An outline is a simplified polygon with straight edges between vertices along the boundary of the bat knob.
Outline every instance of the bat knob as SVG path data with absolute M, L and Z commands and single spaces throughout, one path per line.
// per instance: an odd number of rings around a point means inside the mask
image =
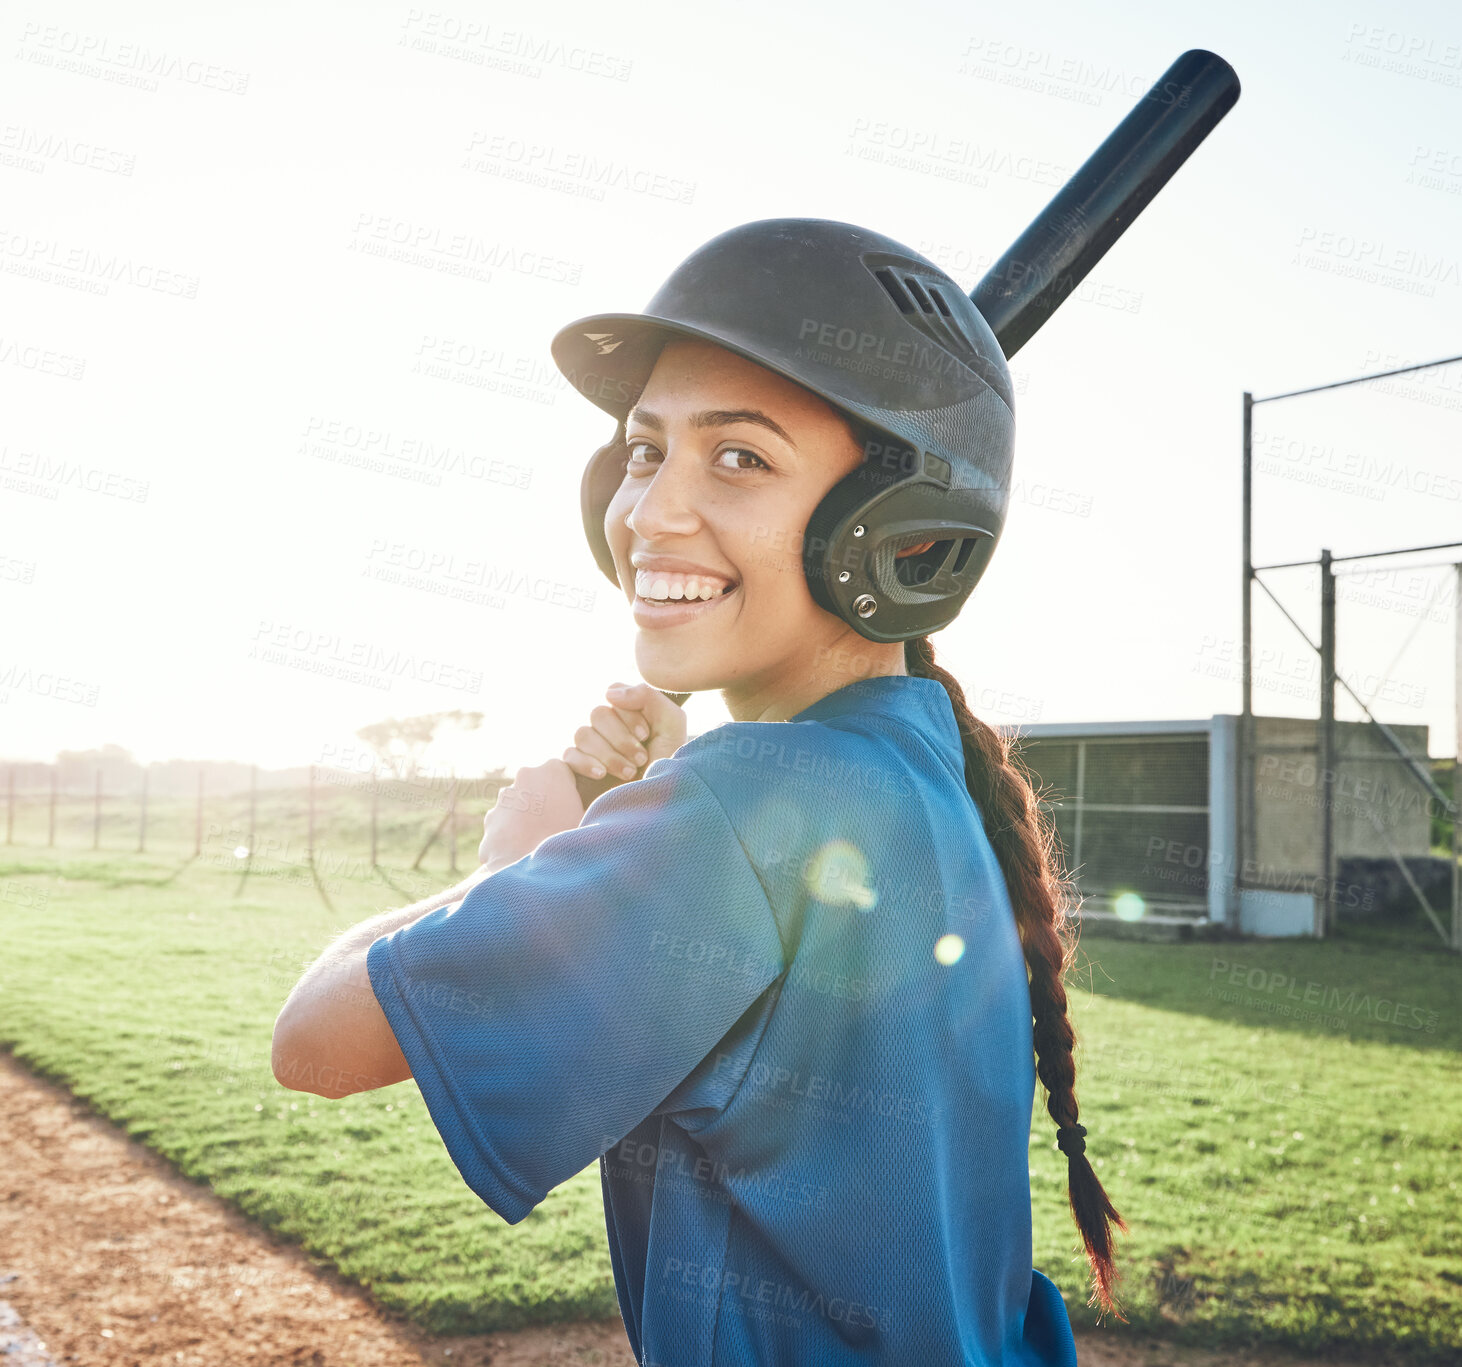
M 629 781 L 607 773 L 602 777 L 596 778 L 575 772 L 575 785 L 586 811 L 595 799 L 619 784 Z

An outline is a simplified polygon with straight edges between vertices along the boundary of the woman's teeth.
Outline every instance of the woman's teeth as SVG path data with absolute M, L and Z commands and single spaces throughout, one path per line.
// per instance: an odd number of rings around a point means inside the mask
M 736 586 L 730 582 L 701 576 L 659 571 L 641 571 L 636 572 L 636 595 L 647 600 L 699 600 L 706 601 Z

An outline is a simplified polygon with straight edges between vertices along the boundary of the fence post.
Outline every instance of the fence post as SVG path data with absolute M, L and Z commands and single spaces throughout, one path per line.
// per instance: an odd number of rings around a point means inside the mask
M 371 778 L 371 807 L 370 830 L 371 854 L 371 868 L 378 867 L 378 816 L 379 780 L 373 764 Z
M 200 764 L 198 775 L 195 821 L 195 858 L 201 855 L 201 849 L 203 817 L 204 783 L 204 767 Z
M 54 847 L 55 843 L 56 814 L 58 779 L 58 766 L 52 765 L 50 773 L 51 779 L 49 809 L 48 847 Z
M 94 822 L 94 829 L 93 850 L 99 850 L 99 841 L 101 818 L 102 784 L 102 771 L 99 765 L 95 771 Z
M 449 867 L 449 871 L 454 874 L 458 872 L 457 853 L 457 824 L 455 815 L 458 790 L 457 777 L 452 773 L 448 802 Z
M 145 852 L 145 845 L 147 806 L 149 765 L 143 765 L 142 770 L 142 784 L 141 788 L 138 853 Z
M 6 841 L 7 845 L 13 844 L 13 829 L 15 796 L 14 794 L 15 767 L 12 763 L 8 770 L 7 791 L 7 830 Z
M 251 766 L 251 780 L 249 816 L 248 857 L 251 861 L 256 844 L 257 775 L 257 763 Z
M 307 860 L 313 867 L 315 817 L 314 798 L 314 773 L 315 767 L 313 763 L 309 766 L 307 790 Z

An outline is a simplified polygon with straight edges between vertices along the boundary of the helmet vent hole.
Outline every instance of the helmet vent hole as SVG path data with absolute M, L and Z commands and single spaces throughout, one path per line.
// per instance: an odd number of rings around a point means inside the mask
M 910 293 L 919 304 L 921 311 L 927 314 L 935 314 L 935 309 L 919 280 L 914 275 L 904 275 L 903 282 Z
M 897 282 L 892 272 L 885 268 L 874 271 L 875 277 L 886 292 L 902 313 L 912 313 L 916 311 L 915 305 Z
M 943 323 L 957 343 L 957 348 L 972 354 L 976 349 L 950 308 L 937 286 L 929 284 L 928 293 L 937 306 Z
M 951 539 L 937 541 L 925 551 L 895 558 L 893 564 L 894 572 L 900 584 L 910 588 L 927 588 L 935 574 L 948 555 Z
M 906 270 L 896 271 L 885 266 L 872 268 L 873 274 L 886 293 L 912 325 L 953 355 L 980 372 L 981 368 L 979 349 L 971 341 L 957 321 L 953 311 L 933 280 L 926 276 L 922 278 Z

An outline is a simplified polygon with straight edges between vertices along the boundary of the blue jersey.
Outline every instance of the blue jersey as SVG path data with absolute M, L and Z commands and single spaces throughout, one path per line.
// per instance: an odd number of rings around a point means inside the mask
M 948 695 L 936 680 L 883 675 L 842 686 L 785 722 L 732 722 L 704 733 L 593 802 L 580 824 L 479 883 L 463 899 L 373 941 L 366 956 L 371 983 L 450 1155 L 469 1187 L 508 1223 L 520 1222 L 550 1191 L 598 1158 L 617 1297 L 636 1360 L 648 1367 L 840 1367 L 847 1365 L 1076 1367 L 1070 1319 L 1056 1286 L 1032 1266 L 1029 1148 L 1035 1079 L 1027 969 L 1004 879 L 964 781 L 962 744 Z

